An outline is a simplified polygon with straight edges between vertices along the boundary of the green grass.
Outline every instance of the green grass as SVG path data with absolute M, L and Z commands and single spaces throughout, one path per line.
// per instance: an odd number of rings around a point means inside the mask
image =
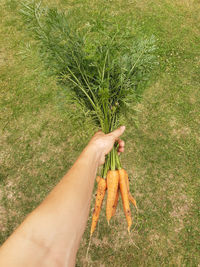
M 130 115 L 126 122 L 127 128 L 124 138 L 126 142 L 126 151 L 122 157 L 123 166 L 129 171 L 131 182 L 131 191 L 137 200 L 139 208 L 138 216 L 132 209 L 135 229 L 129 236 L 126 231 L 126 222 L 120 206 L 110 229 L 107 225 L 104 212 L 102 212 L 99 226 L 91 242 L 89 257 L 91 266 L 194 266 L 200 265 L 199 248 L 199 218 L 200 144 L 199 126 L 200 122 L 200 27 L 200 6 L 198 1 L 145 1 L 119 1 L 63 1 L 47 1 L 49 5 L 65 10 L 71 9 L 71 15 L 83 27 L 93 20 L 96 28 L 108 26 L 115 21 L 120 22 L 120 28 L 125 31 L 127 24 L 147 36 L 154 34 L 158 41 L 160 65 L 151 79 L 141 101 L 137 106 L 134 118 Z M 73 108 L 65 102 L 66 93 L 57 83 L 56 79 L 44 65 L 31 34 L 25 30 L 22 18 L 19 14 L 20 4 L 14 0 L 3 0 L 0 4 L 0 36 L 1 40 L 0 49 L 0 108 L 1 127 L 0 140 L 1 151 L 0 164 L 0 242 L 2 243 L 31 210 L 36 207 L 70 167 L 93 133 L 93 128 L 88 132 L 90 121 L 77 117 L 77 121 L 72 123 L 67 110 Z M 77 258 L 77 266 L 87 266 L 86 254 L 89 238 L 90 216 Z

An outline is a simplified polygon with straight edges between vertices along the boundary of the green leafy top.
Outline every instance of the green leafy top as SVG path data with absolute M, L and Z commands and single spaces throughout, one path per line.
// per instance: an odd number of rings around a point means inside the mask
M 69 25 L 67 17 L 64 13 L 59 12 L 55 9 L 44 8 L 38 3 L 34 1 L 27 4 L 23 4 L 22 13 L 26 21 L 28 26 L 34 33 L 40 45 L 42 53 L 48 66 L 58 75 L 62 84 L 71 84 L 70 89 L 76 103 L 81 104 L 85 109 L 89 111 L 96 123 L 101 127 L 104 132 L 109 132 L 117 122 L 121 114 L 127 111 L 138 99 L 141 94 L 141 84 L 146 82 L 151 71 L 157 63 L 155 53 L 156 48 L 155 43 L 155 39 L 153 36 L 147 39 L 133 38 L 127 42 L 127 33 L 123 33 L 116 30 L 115 33 L 101 30 L 98 32 L 95 27 L 90 27 L 86 30 L 76 29 L 75 25 Z

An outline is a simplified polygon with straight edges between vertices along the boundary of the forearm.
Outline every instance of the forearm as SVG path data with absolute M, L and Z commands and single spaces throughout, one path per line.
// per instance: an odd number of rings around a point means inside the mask
M 104 163 L 106 156 L 111 150 L 116 140 L 119 144 L 119 152 L 123 152 L 124 148 L 124 142 L 118 139 L 120 135 L 124 132 L 125 127 L 121 127 L 111 133 L 105 134 L 102 132 L 98 132 L 94 135 L 89 144 L 84 150 L 74 165 L 47 197 L 38 208 L 33 211 L 3 245 L 0 249 L 0 266 L 12 267 L 37 266 L 49 267 L 56 266 L 74 266 L 76 253 L 87 221 L 94 182 L 98 165 Z
M 73 166 L 37 209 L 32 212 L 24 222 L 10 238 L 5 244 L 3 250 L 10 249 L 10 245 L 15 246 L 14 241 L 19 242 L 16 237 L 23 237 L 28 244 L 28 245 L 22 249 L 25 249 L 24 254 L 27 253 L 27 258 L 30 267 L 30 258 L 32 258 L 32 266 L 34 266 L 34 261 L 39 264 L 37 257 L 37 250 L 44 267 L 44 259 L 42 255 L 43 252 L 46 262 L 50 256 L 51 260 L 51 264 L 47 266 L 54 266 L 53 261 L 56 266 L 73 266 L 77 250 L 87 221 L 94 182 L 94 180 L 99 162 L 99 156 L 95 148 L 91 145 L 87 146 Z M 23 266 L 27 266 L 25 261 Z M 17 255 L 17 251 L 13 252 Z M 33 251 L 35 255 L 31 255 Z M 16 262 L 13 266 L 17 266 Z
M 84 230 L 85 225 L 87 221 L 90 205 L 92 192 L 94 184 L 94 180 L 96 175 L 98 164 L 99 158 L 94 148 L 92 147 L 86 147 L 86 148 L 70 170 L 69 171 L 38 208 L 36 211 L 42 213 L 44 218 L 50 216 L 53 222 L 53 227 L 57 227 L 67 232 L 65 233 L 73 238 L 76 234 L 76 239 L 80 239 Z
M 38 208 L 36 212 L 43 215 L 44 222 L 44 231 L 46 231 L 47 223 L 49 224 L 49 231 L 51 231 L 51 236 L 44 234 L 46 244 L 52 248 L 53 248 L 56 253 L 62 252 L 66 258 L 67 262 L 71 256 L 74 258 L 80 242 L 80 240 L 84 231 L 88 216 L 90 205 L 92 192 L 97 169 L 99 162 L 99 156 L 94 147 L 88 145 L 73 166 L 60 182 L 53 190 L 45 200 Z

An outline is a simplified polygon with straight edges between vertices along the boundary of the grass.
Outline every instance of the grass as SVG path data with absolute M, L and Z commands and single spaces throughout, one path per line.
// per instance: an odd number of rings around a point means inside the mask
M 126 142 L 126 151 L 122 157 L 123 164 L 129 172 L 131 181 L 131 191 L 137 200 L 139 208 L 138 216 L 133 212 L 135 220 L 135 229 L 130 236 L 126 233 L 125 220 L 120 208 L 110 229 L 107 225 L 104 213 L 102 213 L 98 230 L 92 239 L 89 255 L 91 266 L 194 266 L 200 265 L 199 248 L 199 214 L 200 138 L 199 132 L 200 114 L 200 51 L 199 47 L 200 37 L 200 6 L 198 1 L 189 1 L 177 0 L 173 2 L 167 0 L 145 1 L 121 1 L 60 1 L 48 1 L 48 4 L 64 10 L 71 9 L 71 13 L 79 22 L 81 27 L 87 25 L 88 20 L 96 22 L 101 14 L 103 23 L 96 23 L 94 27 L 101 27 L 116 20 L 120 22 L 121 29 L 126 30 L 126 25 L 136 25 L 144 35 L 154 34 L 158 41 L 160 66 L 152 77 L 141 101 L 136 107 L 137 112 L 133 119 L 130 115 L 126 122 L 127 128 L 124 138 Z M 0 242 L 2 243 L 31 210 L 36 207 L 72 164 L 93 133 L 93 128 L 88 132 L 90 121 L 77 117 L 77 121 L 72 124 L 66 110 L 73 108 L 65 102 L 66 93 L 57 83 L 56 78 L 45 67 L 32 37 L 24 28 L 22 19 L 19 14 L 20 4 L 14 0 L 3 0 L 0 4 L 0 37 L 2 41 L 0 45 L 1 130 L 0 185 Z M 77 258 L 77 266 L 87 266 L 86 253 L 89 238 L 90 216 Z M 137 124 L 133 123 L 136 118 Z

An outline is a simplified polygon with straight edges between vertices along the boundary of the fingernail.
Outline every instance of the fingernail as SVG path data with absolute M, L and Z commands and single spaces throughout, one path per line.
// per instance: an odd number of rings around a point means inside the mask
M 123 130 L 125 130 L 125 126 L 121 126 L 121 128 L 120 126 L 121 130 L 125 131 Z

